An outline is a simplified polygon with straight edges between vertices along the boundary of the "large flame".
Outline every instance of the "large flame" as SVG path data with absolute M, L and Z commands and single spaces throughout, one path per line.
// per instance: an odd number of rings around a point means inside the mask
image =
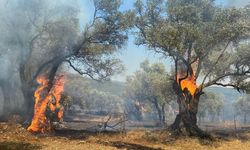
M 34 94 L 35 102 L 34 110 L 34 114 L 31 125 L 28 127 L 28 131 L 35 132 L 42 132 L 42 133 L 48 130 L 50 130 L 50 123 L 46 115 L 46 111 L 49 109 L 52 112 L 57 113 L 58 121 L 61 121 L 63 116 L 63 110 L 64 110 L 63 106 L 60 105 L 61 95 L 64 89 L 65 78 L 62 74 L 61 76 L 56 76 L 52 87 L 50 91 L 48 91 L 48 79 L 44 76 L 39 76 L 37 79 L 37 83 L 39 83 L 40 84 Z
M 194 96 L 197 88 L 196 81 L 196 79 L 194 75 L 190 75 L 192 76 L 189 76 L 186 78 L 180 81 L 182 82 L 178 83 L 180 84 L 182 90 L 184 90 L 186 87 L 187 89 L 190 93 L 193 97 Z
M 197 70 L 197 66 L 199 61 L 199 58 L 198 60 L 194 62 L 191 66 L 192 72 L 193 70 L 193 74 L 192 75 L 188 74 L 188 76 L 184 79 L 181 80 L 179 84 L 182 90 L 182 91 L 186 88 L 190 93 L 193 97 L 194 96 L 196 91 L 198 87 L 196 83 L 196 79 L 195 74 Z M 187 72 L 185 71 L 183 72 L 182 72 L 179 74 L 177 74 L 177 81 L 179 81 L 181 75 L 181 73 L 183 77 L 183 73 L 185 77 Z

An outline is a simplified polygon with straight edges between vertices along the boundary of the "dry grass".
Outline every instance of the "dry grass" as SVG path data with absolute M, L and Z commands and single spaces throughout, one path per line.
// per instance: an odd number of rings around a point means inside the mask
M 236 136 L 229 134 L 221 135 L 215 131 L 214 134 L 217 137 L 215 141 L 202 140 L 197 138 L 180 137 L 176 138 L 171 135 L 166 131 L 158 130 L 151 130 L 139 129 L 125 133 L 110 132 L 102 133 L 89 133 L 81 131 L 59 131 L 55 133 L 44 135 L 35 135 L 28 132 L 19 124 L 0 123 L 0 149 L 24 149 L 31 150 L 35 149 L 68 150 L 107 150 L 118 149 L 151 150 L 165 149 L 168 150 L 208 150 L 212 149 L 221 150 L 250 150 L 250 132 L 244 132 L 240 133 Z

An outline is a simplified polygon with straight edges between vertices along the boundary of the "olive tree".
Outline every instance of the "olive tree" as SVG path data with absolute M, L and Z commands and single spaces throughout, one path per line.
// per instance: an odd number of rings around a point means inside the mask
M 145 61 L 141 63 L 141 69 L 135 72 L 135 74 L 127 78 L 125 96 L 130 100 L 134 101 L 136 105 L 135 106 L 140 107 L 138 105 L 148 104 L 152 106 L 156 109 L 159 123 L 165 123 L 166 119 L 165 113 L 166 105 L 174 98 L 171 86 L 170 75 L 166 73 L 165 67 L 162 63 L 158 63 L 150 64 L 149 61 L 145 60 Z
M 23 0 L 15 1 L 6 1 L 6 13 L 1 14 L 6 20 L 4 25 L 7 29 L 3 30 L 5 37 L 0 42 L 8 46 L 3 47 L 7 49 L 11 46 L 16 46 L 15 50 L 20 52 L 20 61 L 17 67 L 20 77 L 24 96 L 27 101 L 27 105 L 30 111 L 32 108 L 32 96 L 37 84 L 36 81 L 37 77 L 42 76 L 46 77 L 50 83 L 46 89 L 48 94 L 53 85 L 56 76 L 65 68 L 63 64 L 67 64 L 78 73 L 82 75 L 86 75 L 96 80 L 108 80 L 110 76 L 121 71 L 122 69 L 119 59 L 114 58 L 112 54 L 125 45 L 128 38 L 127 31 L 132 25 L 133 19 L 133 13 L 129 11 L 120 11 L 120 6 L 122 2 L 119 0 L 110 1 L 106 0 L 92 0 L 94 10 L 91 21 L 84 26 L 83 30 L 80 30 L 79 15 L 79 6 L 77 1 L 65 1 L 63 0 L 55 2 L 34 0 L 30 1 Z M 28 116 L 32 116 L 32 112 L 27 112 Z
M 211 116 L 211 121 L 214 122 L 215 116 L 219 116 L 221 114 L 224 104 L 224 100 L 223 96 L 220 95 L 212 92 L 206 92 L 205 94 L 200 97 L 199 109 L 197 115 L 199 119 L 198 125 L 199 123 L 199 126 L 201 122 L 204 117 L 206 117 Z
M 248 94 L 243 96 L 239 98 L 238 98 L 234 104 L 235 111 L 236 115 L 242 116 L 243 120 L 243 123 L 246 124 L 247 122 L 247 116 L 249 115 L 250 111 L 250 97 Z
M 203 90 L 208 87 L 213 85 L 226 86 L 230 86 L 239 89 L 244 88 L 245 83 L 250 74 L 250 68 L 249 64 L 250 52 L 249 48 L 243 49 L 241 45 L 246 44 L 245 40 L 249 38 L 249 9 L 241 8 L 221 8 L 215 5 L 214 0 L 148 0 L 144 1 L 138 0 L 135 3 L 135 9 L 136 17 L 135 21 L 136 31 L 136 44 L 140 45 L 144 45 L 155 52 L 159 53 L 172 60 L 175 73 L 173 87 L 174 91 L 178 96 L 177 101 L 179 105 L 179 113 L 176 118 L 170 129 L 176 133 L 181 133 L 181 123 L 189 135 L 194 136 L 207 137 L 208 135 L 197 127 L 197 115 L 200 96 L 204 93 Z M 195 81 L 200 81 L 199 84 Z
M 53 58 L 60 50 L 59 46 L 71 45 L 75 43 L 78 33 L 78 28 L 77 13 L 79 9 L 76 2 L 69 5 L 69 3 L 62 0 L 57 3 L 52 3 L 51 1 L 43 0 L 45 1 L 33 0 L 29 1 L 23 0 L 16 0 L 10 1 L 6 0 L 2 0 L 0 5 L 1 9 L 0 17 L 2 21 L 0 24 L 0 31 L 1 35 L 0 42 L 0 55 L 5 56 L 4 58 L 1 58 L 1 68 L 6 68 L 1 72 L 0 85 L 3 88 L 4 104 L 3 103 L 4 113 L 1 118 L 6 118 L 13 112 L 21 114 L 21 112 L 25 112 L 30 115 L 32 110 L 32 100 L 35 80 L 32 80 L 32 75 L 40 65 L 49 59 Z M 19 90 L 22 92 L 15 97 L 13 93 L 18 93 Z M 24 98 L 24 104 L 17 102 L 22 100 Z M 11 86 L 13 81 L 15 85 L 13 89 Z M 21 106 L 21 111 L 16 107 Z M 61 53 L 65 53 L 62 50 Z

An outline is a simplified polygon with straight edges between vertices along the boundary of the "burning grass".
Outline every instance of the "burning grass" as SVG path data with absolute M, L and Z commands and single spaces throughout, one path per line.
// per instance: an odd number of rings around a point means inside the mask
M 119 149 L 125 149 L 132 150 L 130 149 L 143 150 L 183 150 L 181 149 L 190 150 L 198 149 L 201 150 L 208 150 L 212 149 L 229 150 L 233 149 L 248 150 L 250 146 L 250 131 L 240 132 L 238 136 L 233 136 L 233 134 L 227 134 L 221 135 L 216 132 L 211 132 L 217 137 L 215 141 L 202 140 L 197 138 L 181 137 L 175 137 L 166 131 L 162 130 L 155 130 L 137 129 L 130 131 L 126 133 L 116 132 L 110 132 L 96 133 L 83 131 L 73 130 L 68 129 L 68 130 L 55 131 L 54 133 L 48 134 L 33 134 L 29 132 L 19 124 L 9 123 L 0 123 L 0 149 L 68 149 L 80 150 L 85 149 L 98 150 L 102 149 L 106 150 Z M 244 139 L 239 137 L 243 137 L 244 134 Z M 224 137 L 226 135 L 229 137 Z

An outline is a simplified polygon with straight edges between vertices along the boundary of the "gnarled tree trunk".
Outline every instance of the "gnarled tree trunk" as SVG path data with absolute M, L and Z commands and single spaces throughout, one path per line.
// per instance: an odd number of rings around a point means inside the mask
M 186 134 L 190 136 L 197 136 L 203 138 L 210 138 L 211 136 L 205 132 L 200 129 L 197 124 L 197 117 L 198 107 L 200 95 L 204 94 L 203 93 L 198 87 L 194 95 L 191 95 L 189 91 L 186 88 L 182 91 L 179 86 L 180 85 L 174 85 L 174 89 L 176 92 L 178 96 L 178 100 L 177 100 L 179 107 L 179 113 L 176 117 L 175 121 L 174 122 L 170 127 L 170 130 L 178 134 Z

